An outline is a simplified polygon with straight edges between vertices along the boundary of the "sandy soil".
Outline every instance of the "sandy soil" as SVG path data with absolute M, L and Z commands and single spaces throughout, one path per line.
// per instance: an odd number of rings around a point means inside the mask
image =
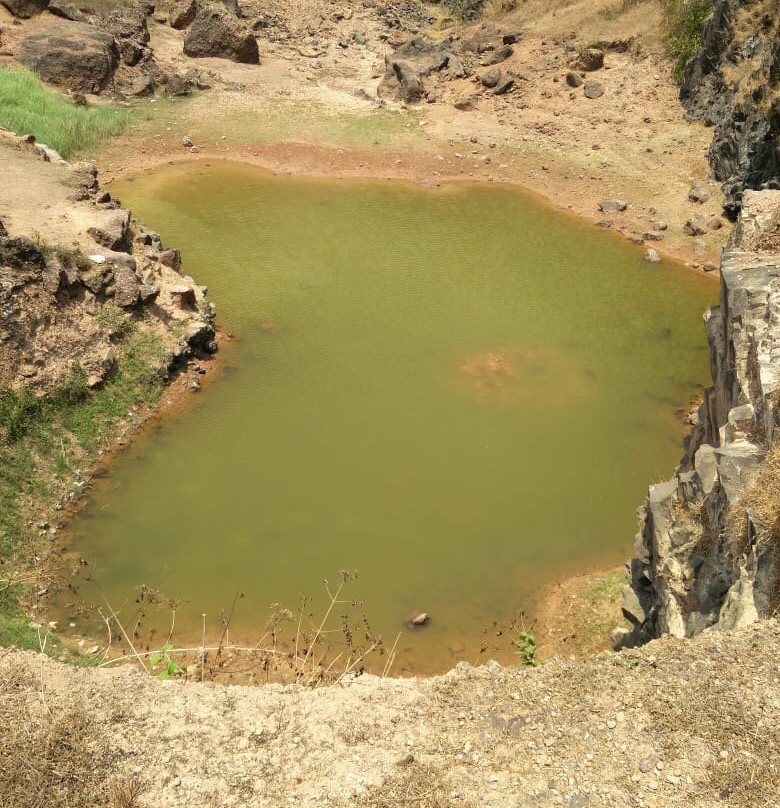
M 125 665 L 117 670 L 72 668 L 31 653 L 0 649 L 0 790 L 16 795 L 15 808 L 40 805 L 26 799 L 46 785 L 52 798 L 70 786 L 70 798 L 46 805 L 89 806 L 97 803 L 79 797 L 106 781 L 135 785 L 136 801 L 111 805 L 273 808 L 289 805 L 377 808 L 396 806 L 510 808 L 529 806 L 572 808 L 766 807 L 780 805 L 778 710 L 780 695 L 776 656 L 780 628 L 774 620 L 728 634 L 712 630 L 693 640 L 663 639 L 636 651 L 602 655 L 576 663 L 556 659 L 538 668 L 504 669 L 494 663 L 475 669 L 463 663 L 447 675 L 423 679 L 386 679 L 364 676 L 314 690 L 296 686 L 230 687 L 156 680 Z

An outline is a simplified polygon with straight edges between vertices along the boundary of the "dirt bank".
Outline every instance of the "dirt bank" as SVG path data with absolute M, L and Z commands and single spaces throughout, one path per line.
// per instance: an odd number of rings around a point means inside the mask
M 195 65 L 207 74 L 211 88 L 170 104 L 146 100 L 148 121 L 106 146 L 99 158 L 105 177 L 130 173 L 176 158 L 205 159 L 220 157 L 257 163 L 277 173 L 335 177 L 397 178 L 428 185 L 463 179 L 520 185 L 555 206 L 595 222 L 601 221 L 629 238 L 697 267 L 715 266 L 729 226 L 691 237 L 681 230 L 693 214 L 719 217 L 721 197 L 716 185 L 709 188 L 709 199 L 703 205 L 687 199 L 691 183 L 707 179 L 706 151 L 711 132 L 702 125 L 686 123 L 660 39 L 661 15 L 656 2 L 643 3 L 618 14 L 609 2 L 580 1 L 551 3 L 527 2 L 515 11 L 463 27 L 437 21 L 432 25 L 389 28 L 377 9 L 348 3 L 246 4 L 246 17 L 260 9 L 273 21 L 258 31 L 262 65 L 241 65 L 222 59 L 190 59 L 182 54 L 183 33 L 158 22 L 150 22 L 150 47 L 164 69 L 183 72 Z M 499 97 L 484 90 L 478 78 L 486 72 L 475 57 L 471 75 L 460 79 L 428 79 L 431 101 L 410 105 L 376 96 L 385 72 L 384 60 L 393 44 L 413 35 L 418 30 L 431 39 L 492 39 L 506 31 L 523 31 L 500 69 L 515 76 L 514 88 Z M 580 50 L 594 42 L 607 43 L 603 69 L 582 75 L 599 81 L 604 95 L 591 99 L 565 81 Z M 603 198 L 620 198 L 629 204 L 624 212 L 603 213 L 598 206 Z M 461 112 L 454 102 L 474 96 L 475 108 Z M 356 31 L 366 43 L 341 47 Z
M 227 806 L 427 806 L 614 808 L 619 805 L 652 808 L 778 805 L 780 743 L 777 720 L 780 697 L 776 659 L 780 628 L 774 620 L 733 633 L 711 632 L 689 641 L 666 638 L 638 651 L 598 656 L 575 664 L 557 659 L 537 669 L 508 670 L 494 664 L 474 669 L 463 663 L 447 675 L 418 680 L 381 679 L 365 676 L 329 688 L 212 686 L 157 681 L 130 668 L 78 670 L 30 653 L 0 650 L 0 803 L 29 806 L 28 793 L 46 792 L 48 805 Z M 115 795 L 134 790 L 135 802 L 119 802 Z

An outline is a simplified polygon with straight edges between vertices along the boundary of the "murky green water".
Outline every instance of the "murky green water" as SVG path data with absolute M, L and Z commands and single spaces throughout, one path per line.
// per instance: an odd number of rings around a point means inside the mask
M 300 591 L 319 596 L 322 582 L 344 568 L 360 571 L 351 596 L 362 598 L 373 625 L 390 639 L 403 630 L 397 671 L 445 669 L 460 658 L 477 659 L 481 640 L 495 641 L 494 619 L 503 622 L 520 608 L 532 615 L 541 589 L 558 575 L 620 562 L 631 553 L 637 507 L 649 482 L 667 476 L 680 456 L 681 428 L 673 413 L 706 377 L 706 348 L 700 316 L 717 288 L 679 267 L 647 265 L 638 247 L 537 205 L 520 194 L 501 188 L 467 187 L 431 192 L 396 184 L 275 179 L 253 168 L 227 163 L 199 163 L 156 170 L 116 189 L 139 218 L 161 231 L 165 243 L 181 246 L 188 272 L 209 287 L 222 327 L 241 338 L 224 352 L 228 370 L 181 414 L 163 424 L 114 465 L 71 530 L 73 552 L 93 561 L 103 588 L 115 606 L 133 598 L 133 586 L 143 582 L 189 602 L 177 615 L 178 628 L 199 635 L 202 612 L 214 627 L 238 590 L 245 593 L 230 633 L 257 637 L 272 602 L 294 603 Z M 412 633 L 403 620 L 424 609 L 433 616 L 429 627 Z

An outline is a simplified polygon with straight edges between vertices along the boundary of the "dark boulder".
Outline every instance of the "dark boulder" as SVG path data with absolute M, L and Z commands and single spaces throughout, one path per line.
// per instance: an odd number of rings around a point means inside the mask
M 590 72 L 603 68 L 604 62 L 604 52 L 598 48 L 585 48 L 578 56 L 573 65 L 574 69 Z
M 10 11 L 13 16 L 25 19 L 29 19 L 33 16 L 42 12 L 47 8 L 48 0 L 0 0 L 1 3 Z
M 197 9 L 195 0 L 177 0 L 172 6 L 169 13 L 169 23 L 171 27 L 178 30 L 182 30 L 191 25 L 195 17 Z
M 84 22 L 88 19 L 78 8 L 64 0 L 51 0 L 47 7 L 48 12 L 56 16 L 69 20 L 79 22 Z
M 110 85 L 119 61 L 119 52 L 113 36 L 88 24 L 59 19 L 39 27 L 37 32 L 27 37 L 22 41 L 18 60 L 25 66 L 36 72 L 44 81 L 75 91 L 98 94 Z
M 212 57 L 225 58 L 241 63 L 259 64 L 259 52 L 256 39 L 251 31 L 241 23 L 222 4 L 210 4 L 198 10 L 184 41 L 184 54 L 193 57 Z

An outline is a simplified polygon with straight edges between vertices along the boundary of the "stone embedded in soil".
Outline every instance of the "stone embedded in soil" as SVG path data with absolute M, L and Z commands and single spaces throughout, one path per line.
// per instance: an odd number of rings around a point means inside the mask
M 693 183 L 688 193 L 688 200 L 695 203 L 702 204 L 706 203 L 710 197 L 709 189 L 706 183 L 701 181 L 698 181 Z
M 473 111 L 477 105 L 476 97 L 472 95 L 468 96 L 464 96 L 457 99 L 454 103 L 455 110 L 463 111 Z
M 598 206 L 599 210 L 606 213 L 609 212 L 622 212 L 626 210 L 628 206 L 626 202 L 620 199 L 613 199 L 608 198 L 601 200 Z
M 695 215 L 685 222 L 682 229 L 685 234 L 691 236 L 699 236 L 705 234 L 707 231 L 707 222 L 701 215 Z
M 604 52 L 597 48 L 587 48 L 580 53 L 574 65 L 575 68 L 583 71 L 590 72 L 598 70 L 602 68 L 604 64 Z
M 483 73 L 480 79 L 481 83 L 488 88 L 494 88 L 499 83 L 501 76 L 501 71 L 497 68 L 493 68 Z
M 508 73 L 504 73 L 495 87 L 494 90 L 494 95 L 503 95 L 510 91 L 514 87 L 515 77 Z
M 565 78 L 566 83 L 569 87 L 576 88 L 580 87 L 584 83 L 584 79 L 577 73 L 573 71 L 568 71 Z
M 604 92 L 603 86 L 598 82 L 594 80 L 589 80 L 584 83 L 584 96 L 590 99 L 595 99 L 603 96 Z
M 505 45 L 490 53 L 483 58 L 483 64 L 487 66 L 499 64 L 509 58 L 513 54 L 514 50 L 510 45 Z

